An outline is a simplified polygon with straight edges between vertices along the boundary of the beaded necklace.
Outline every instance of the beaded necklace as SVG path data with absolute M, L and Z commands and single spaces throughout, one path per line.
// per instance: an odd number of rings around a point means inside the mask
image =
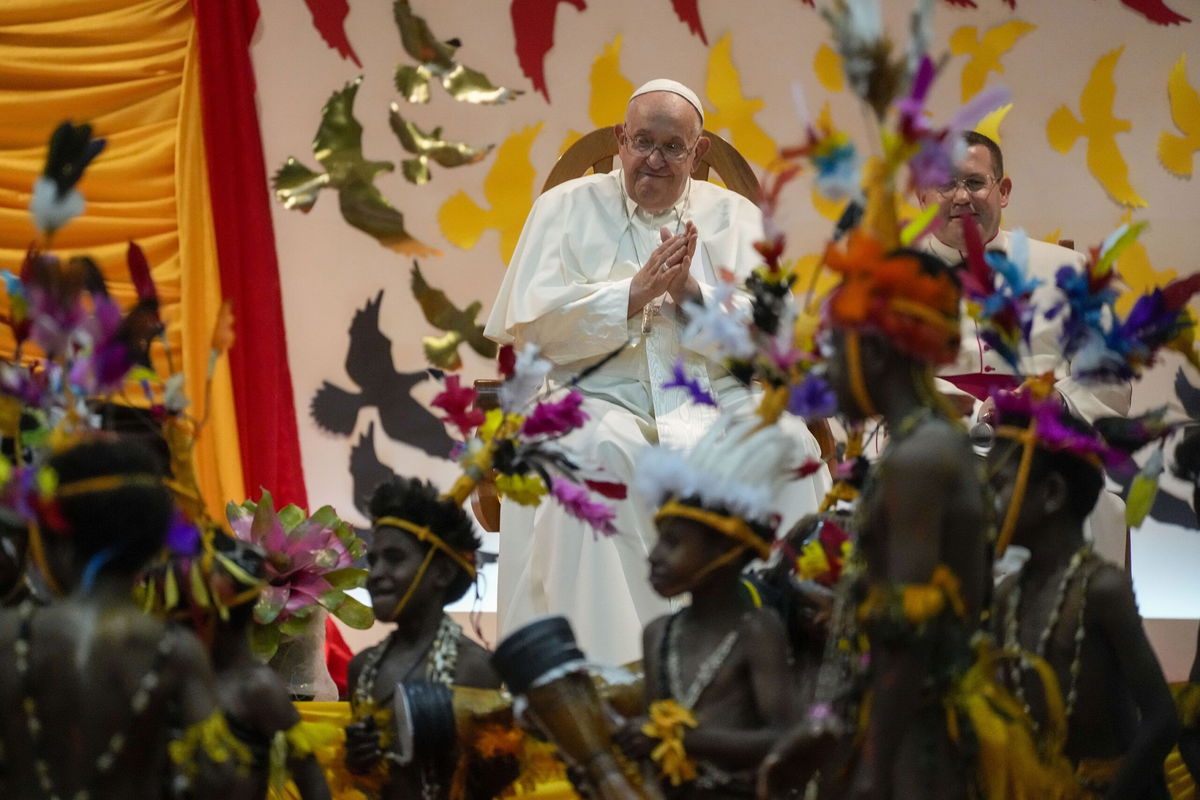
M 405 680 L 419 666 L 424 664 L 426 680 L 451 686 L 456 676 L 459 638 L 463 629 L 447 615 L 443 614 L 439 626 L 424 658 L 417 661 L 404 675 Z M 374 687 L 382 661 L 396 639 L 394 632 L 388 640 L 369 652 L 355 688 L 353 708 L 370 708 L 374 703 Z M 429 764 L 421 764 L 420 769 L 420 781 L 423 800 L 433 800 L 441 795 L 441 788 L 436 773 Z M 398 763 L 398 756 L 389 750 L 383 754 L 384 759 Z
M 667 688 L 670 696 L 676 699 L 684 709 L 693 710 L 703 692 L 710 684 L 732 651 L 739 637 L 739 631 L 737 627 L 727 633 L 715 649 L 701 662 L 691 683 L 685 689 L 682 676 L 679 641 L 680 634 L 678 621 L 684 612 L 680 611 L 670 618 L 664 641 L 666 648 Z
M 1059 583 L 1056 599 L 1044 629 L 1040 633 L 1033 655 L 1044 659 L 1048 643 L 1058 623 L 1073 581 L 1093 552 L 1091 543 L 1086 543 L 1074 553 Z M 1084 571 L 1080 587 L 1080 604 L 1075 625 L 1073 658 L 1069 670 L 1069 686 L 1065 706 L 1065 720 L 1069 723 L 1077 699 L 1078 679 L 1081 669 L 1081 655 L 1085 632 L 1086 593 L 1093 570 Z M 1017 580 L 1008 600 L 1005 623 L 1005 649 L 1021 651 L 1018 615 L 1024 577 L 1023 573 Z M 1030 666 L 1028 660 L 1023 656 L 1010 661 L 1010 679 L 1014 692 L 1028 714 L 1032 712 L 1023 687 L 1022 672 Z
M 35 604 L 27 600 L 19 608 L 19 629 L 14 644 L 16 674 L 23 693 L 22 705 L 33 750 L 33 766 L 43 793 L 51 800 L 63 800 L 57 791 L 46 759 L 46 748 L 41 736 L 43 727 L 39 717 L 30 668 L 30 657 L 32 645 L 32 621 Z M 152 694 L 160 684 L 160 673 L 173 648 L 173 637 L 164 636 L 159 642 L 151 668 L 142 676 L 130 701 L 131 715 L 126 728 L 112 734 L 104 751 L 96 759 L 91 778 L 71 796 L 71 800 L 89 800 L 92 792 L 87 787 L 111 771 L 127 743 L 128 733 L 148 706 Z
M 443 615 L 425 658 L 419 659 L 404 675 L 405 680 L 419 666 L 424 664 L 426 679 L 449 686 L 453 683 L 457 667 L 458 641 L 462 628 L 447 615 Z M 369 651 L 355 688 L 354 699 L 356 706 L 374 703 L 374 687 L 382 661 L 396 640 L 394 632 L 386 641 Z

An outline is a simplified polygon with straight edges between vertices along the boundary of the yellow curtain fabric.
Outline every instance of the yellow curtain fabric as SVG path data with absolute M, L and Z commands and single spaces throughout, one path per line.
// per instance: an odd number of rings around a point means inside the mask
M 170 352 L 155 360 L 160 373 L 182 366 L 196 418 L 208 417 L 208 426 L 197 447 L 197 469 L 208 509 L 220 519 L 226 499 L 243 498 L 240 454 L 228 368 L 222 362 L 215 378 L 211 409 L 206 408 L 203 390 L 207 367 L 210 329 L 220 304 L 221 292 L 209 203 L 200 104 L 198 54 L 190 0 L 5 0 L 0 6 L 0 266 L 15 271 L 36 234 L 27 211 L 31 188 L 42 166 L 49 133 L 64 119 L 88 123 L 109 142 L 79 186 L 87 201 L 86 212 L 57 234 L 50 248 L 61 255 L 88 253 L 99 263 L 115 299 L 126 305 L 135 297 L 125 263 L 126 246 L 132 239 L 144 249 L 159 291 Z M 13 351 L 8 329 L 0 333 L 0 352 Z

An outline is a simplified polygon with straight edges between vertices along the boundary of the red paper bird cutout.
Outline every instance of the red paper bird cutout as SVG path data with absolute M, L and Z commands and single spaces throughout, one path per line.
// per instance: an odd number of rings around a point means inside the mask
M 946 2 L 953 6 L 965 8 L 970 8 L 974 9 L 978 7 L 974 0 L 946 0 Z M 1015 0 L 1003 0 L 1009 7 L 1015 10 Z
M 1161 25 L 1173 25 L 1191 21 L 1189 18 L 1177 13 L 1168 7 L 1160 0 L 1121 0 L 1122 4 L 1138 12 L 1154 23 Z
M 678 18 L 687 25 L 691 33 L 698 36 L 704 45 L 708 44 L 706 36 L 699 13 L 698 0 L 671 0 L 672 6 Z
M 558 5 L 563 2 L 571 3 L 578 11 L 586 10 L 586 0 L 513 0 L 510 10 L 516 44 L 516 52 L 519 64 L 523 72 L 532 82 L 536 91 L 540 92 L 549 103 L 549 96 L 544 73 L 544 58 L 554 44 L 554 29 Z
M 328 46 L 338 52 L 342 58 L 349 58 L 361 69 L 362 64 L 349 41 L 344 28 L 345 20 L 349 12 L 348 0 L 304 0 L 312 16 L 314 26 Z

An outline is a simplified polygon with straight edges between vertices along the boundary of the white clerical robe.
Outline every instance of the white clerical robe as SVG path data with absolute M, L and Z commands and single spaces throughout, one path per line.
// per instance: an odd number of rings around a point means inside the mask
M 1039 315 L 1031 326 L 1029 351 L 1021 360 L 1023 374 L 1034 375 L 1053 370 L 1057 376 L 1055 386 L 1072 413 L 1090 423 L 1099 417 L 1128 415 L 1133 387 L 1127 382 L 1112 383 L 1080 382 L 1069 376 L 1069 366 L 1061 358 L 1061 318 L 1049 320 Z M 962 317 L 962 338 L 957 361 L 942 368 L 939 374 L 945 378 L 990 378 L 1013 375 L 1012 367 L 980 339 L 977 322 L 964 313 Z M 1027 274 L 1043 283 L 1034 293 L 1032 302 L 1040 309 L 1050 308 L 1062 296 L 1055 284 L 1055 275 L 1061 266 L 1083 269 L 1087 258 L 1079 252 L 1030 238 Z M 1124 503 L 1118 495 L 1106 491 L 1102 493 L 1086 526 L 1099 551 L 1107 560 L 1125 564 L 1126 526 L 1124 520 Z M 922 242 L 926 249 L 951 264 L 958 263 L 964 256 L 931 235 Z M 989 249 L 1010 250 L 1010 232 L 1001 229 L 995 238 L 985 246 Z M 937 387 L 948 394 L 962 393 L 951 381 L 940 378 Z
M 683 315 L 667 295 L 653 301 L 648 333 L 643 331 L 643 313 L 627 318 L 630 280 L 660 242 L 660 228 L 681 232 L 689 220 L 695 223 L 700 238 L 690 269 L 707 304 L 712 302 L 719 268 L 729 269 L 742 281 L 761 260 L 752 247 L 763 235 L 760 210 L 745 198 L 708 182 L 691 181 L 676 206 L 654 216 L 643 211 L 625 194 L 621 170 L 565 182 L 540 196 L 531 211 L 486 326 L 486 335 L 500 343 L 535 344 L 554 365 L 547 380 L 558 387 L 627 342 L 626 350 L 579 385 L 590 422 L 563 443 L 614 479 L 630 484 L 639 452 L 650 444 L 684 449 L 694 445 L 718 416 L 714 408 L 692 403 L 684 390 L 663 388 L 680 356 L 687 373 L 715 396 L 723 409 L 752 411 L 755 397 L 718 363 L 682 346 Z M 647 557 L 655 538 L 650 514 L 635 497 L 617 504 L 616 537 L 598 537 L 549 500 L 533 510 L 507 500 L 502 504 L 498 599 L 500 635 L 546 614 L 566 614 L 589 658 L 606 663 L 623 663 L 639 658 L 642 626 L 671 607 L 649 587 Z M 787 522 L 816 509 L 824 491 L 824 473 L 795 483 L 779 509 Z M 791 423 L 788 429 L 805 447 L 796 454 L 796 466 L 820 451 L 805 425 Z

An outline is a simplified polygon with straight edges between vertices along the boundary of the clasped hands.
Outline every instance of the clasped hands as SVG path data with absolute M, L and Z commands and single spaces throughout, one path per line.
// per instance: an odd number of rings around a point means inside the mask
M 690 220 L 683 231 L 673 235 L 665 226 L 660 231 L 661 243 L 651 254 L 645 263 L 631 279 L 627 317 L 632 317 L 643 309 L 648 303 L 665 293 L 669 295 L 676 304 L 681 305 L 684 300 L 699 298 L 699 286 L 690 273 L 690 267 L 698 241 L 698 234 L 695 226 Z

